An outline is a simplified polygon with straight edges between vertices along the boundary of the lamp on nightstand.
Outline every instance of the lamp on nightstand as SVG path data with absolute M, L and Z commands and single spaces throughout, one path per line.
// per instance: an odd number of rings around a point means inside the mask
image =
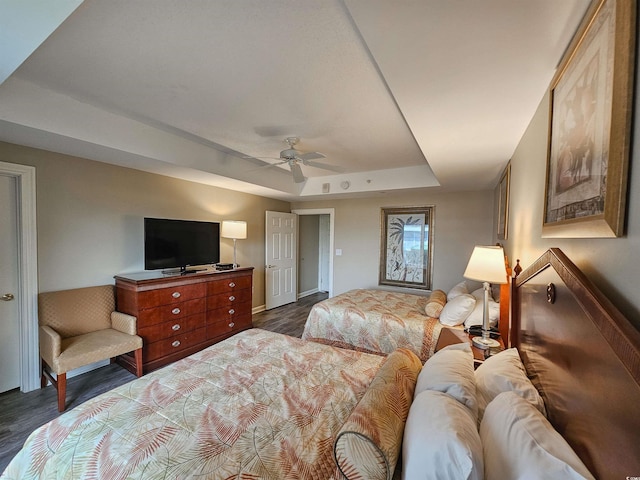
M 482 336 L 475 337 L 472 339 L 474 346 L 483 349 L 487 349 L 500 346 L 499 342 L 490 338 L 489 300 L 490 283 L 501 284 L 507 283 L 507 275 L 503 248 L 499 246 L 475 246 L 464 274 L 465 278 L 482 282 L 484 291 L 484 302 L 482 332 Z
M 247 223 L 244 221 L 223 221 L 222 223 L 221 236 L 224 238 L 229 238 L 233 239 L 234 245 L 233 269 L 238 268 L 236 253 L 236 239 L 247 239 Z

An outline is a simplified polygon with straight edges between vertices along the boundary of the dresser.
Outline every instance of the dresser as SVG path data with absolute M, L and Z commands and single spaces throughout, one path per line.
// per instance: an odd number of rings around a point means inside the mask
M 146 373 L 198 351 L 238 332 L 252 327 L 251 313 L 252 309 L 252 266 L 228 271 L 206 271 L 181 275 L 167 275 L 155 270 L 115 276 L 117 310 L 137 317 L 137 334 L 143 338 L 143 371 Z M 117 358 L 118 363 L 130 370 L 135 367 L 133 355 L 124 355 Z

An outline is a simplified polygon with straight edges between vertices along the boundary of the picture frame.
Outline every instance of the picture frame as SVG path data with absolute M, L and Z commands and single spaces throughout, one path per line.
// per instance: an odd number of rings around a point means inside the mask
M 435 206 L 418 206 L 414 207 L 381 207 L 381 236 L 379 285 L 386 285 L 427 290 L 431 290 Z
M 624 234 L 624 226 L 630 146 L 636 27 L 635 0 L 594 0 L 562 60 L 550 87 L 550 112 L 544 211 L 542 236 L 562 238 L 618 237 Z
M 506 240 L 508 236 L 509 205 L 510 191 L 510 176 L 511 164 L 509 161 L 502 174 L 496 190 L 496 201 L 497 205 L 496 216 L 496 224 L 497 240 Z

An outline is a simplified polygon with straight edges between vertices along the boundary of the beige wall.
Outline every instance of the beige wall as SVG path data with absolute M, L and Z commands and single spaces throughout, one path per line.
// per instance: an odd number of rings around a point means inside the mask
M 435 205 L 433 288 L 447 290 L 460 281 L 474 245 L 491 243 L 493 228 L 493 191 L 442 194 L 419 192 L 421 193 L 388 194 L 375 198 L 334 200 L 292 203 L 292 209 L 335 208 L 335 249 L 342 249 L 342 256 L 334 256 L 334 295 L 339 294 L 354 288 L 378 287 L 380 248 L 380 231 L 381 207 Z M 419 291 L 409 290 L 415 294 Z
M 264 234 L 265 210 L 290 211 L 289 203 L 152 174 L 135 170 L 0 142 L 0 161 L 34 166 L 36 168 L 39 290 L 46 291 L 112 283 L 114 274 L 143 270 L 143 216 L 155 217 L 215 221 L 226 219 L 245 220 L 248 224 L 248 239 L 238 241 L 238 263 L 243 266 L 255 266 L 253 306 L 264 305 Z M 221 239 L 221 262 L 233 262 L 233 242 L 229 239 Z
M 304 215 L 299 216 L 298 261 L 298 294 L 301 294 L 318 289 L 319 261 L 319 235 L 320 231 L 319 226 L 319 215 Z
M 629 173 L 629 194 L 627 202 L 627 223 L 626 234 L 623 238 L 601 239 L 554 239 L 541 237 L 544 199 L 548 134 L 549 102 L 548 95 L 543 99 L 525 134 L 521 140 L 512 158 L 509 239 L 504 243 L 508 254 L 521 259 L 522 266 L 526 267 L 550 247 L 558 247 L 592 279 L 596 284 L 618 307 L 636 327 L 640 328 L 640 119 L 640 95 L 636 95 L 635 114 L 631 161 Z M 636 92 L 640 92 L 640 78 L 636 78 Z

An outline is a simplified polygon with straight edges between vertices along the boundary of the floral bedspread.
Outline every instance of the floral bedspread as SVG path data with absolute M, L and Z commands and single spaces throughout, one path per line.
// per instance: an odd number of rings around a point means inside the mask
M 302 338 L 318 342 L 366 352 L 386 355 L 398 348 L 406 348 L 412 351 L 424 362 L 433 354 L 441 328 L 439 320 L 425 315 L 425 306 L 428 298 L 423 296 L 371 289 L 357 289 L 341 294 L 313 305 L 306 322 Z
M 39 478 L 74 479 L 287 479 L 326 479 L 341 478 L 332 456 L 332 447 L 337 433 L 366 390 L 383 360 L 378 356 L 330 347 L 258 329 L 251 329 L 159 370 L 88 401 L 33 432 L 22 449 L 0 478 L 22 480 Z

